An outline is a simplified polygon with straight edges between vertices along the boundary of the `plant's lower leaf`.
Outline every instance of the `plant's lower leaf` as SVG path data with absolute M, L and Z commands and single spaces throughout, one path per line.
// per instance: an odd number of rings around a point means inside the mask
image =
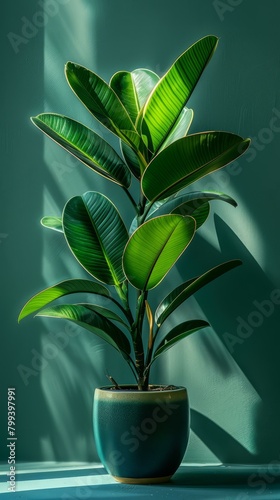
M 176 215 L 167 215 L 152 219 L 146 222 L 135 231 L 130 238 L 125 249 L 123 259 L 123 267 L 127 278 L 134 287 L 143 290 L 151 289 L 159 284 L 189 244 L 192 239 L 195 232 L 195 220 L 191 217 L 183 217 Z
M 152 362 L 160 355 L 165 352 L 169 349 L 174 345 L 188 336 L 197 331 L 208 326 L 210 326 L 209 323 L 203 320 L 190 320 L 183 323 L 175 327 L 169 332 L 158 346 L 154 353 Z
M 167 295 L 159 305 L 155 313 L 155 320 L 158 326 L 161 326 L 170 314 L 188 298 L 204 286 L 230 270 L 242 264 L 242 261 L 235 259 L 221 264 L 209 270 L 201 275 L 191 279 L 175 288 L 172 292 Z
M 126 165 L 112 147 L 100 136 L 82 124 L 62 115 L 50 113 L 44 113 L 32 118 L 32 122 L 49 137 L 83 163 L 99 174 L 124 187 L 128 188 L 131 181 L 131 175 Z
M 41 223 L 44 227 L 60 232 L 64 233 L 63 232 L 62 220 L 61 217 L 50 216 L 46 216 L 41 219 Z
M 114 204 L 106 197 L 100 193 L 96 192 L 88 192 L 80 196 L 76 196 L 69 200 L 64 208 L 63 217 L 63 221 L 64 233 L 69 246 L 74 255 L 81 265 L 93 276 L 98 280 L 106 284 L 118 286 L 126 279 L 122 267 L 122 257 L 124 248 L 128 240 L 128 234 L 126 228 L 122 219 Z
M 85 307 L 90 310 L 94 311 L 100 315 L 110 320 L 119 322 L 127 328 L 129 328 L 129 327 L 125 321 L 117 314 L 112 310 L 96 304 L 86 303 L 81 303 L 77 305 L 81 305 Z
M 234 134 L 225 132 L 205 132 L 187 136 L 172 143 L 158 154 L 154 158 L 147 167 L 142 178 L 142 190 L 147 199 L 152 202 L 166 198 L 205 176 L 225 166 L 232 161 L 243 154 L 249 146 L 251 140 L 242 138 Z
M 19 317 L 19 321 L 25 317 L 43 308 L 55 300 L 70 294 L 83 293 L 95 294 L 103 297 L 110 298 L 110 293 L 108 289 L 102 285 L 86 279 L 72 279 L 60 282 L 38 293 L 27 302 L 21 311 Z
M 91 332 L 103 339 L 113 347 L 123 354 L 126 359 L 131 351 L 130 342 L 122 331 L 108 319 L 89 308 L 83 305 L 75 304 L 65 304 L 63 305 L 59 305 L 47 308 L 38 313 L 37 316 L 40 316 L 52 318 L 65 319 L 69 320 Z

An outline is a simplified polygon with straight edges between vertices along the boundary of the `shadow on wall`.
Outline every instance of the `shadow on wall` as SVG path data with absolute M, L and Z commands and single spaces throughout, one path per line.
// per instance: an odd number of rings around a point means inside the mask
M 226 292 L 222 280 L 215 281 L 215 294 L 208 294 L 207 290 L 198 292 L 199 304 L 216 333 L 260 398 L 255 410 L 252 432 L 252 440 L 255 451 L 253 455 L 236 440 L 214 422 L 197 411 L 192 410 L 192 430 L 223 463 L 264 463 L 280 459 L 279 445 L 280 439 L 280 401 L 277 396 L 279 391 L 279 364 L 280 342 L 279 332 L 280 314 L 280 290 L 276 289 L 244 245 L 229 227 L 219 217 L 215 216 L 215 226 L 222 255 L 197 234 L 193 246 L 189 252 L 190 260 L 194 262 L 193 275 L 201 273 L 201 264 L 197 258 L 193 259 L 191 253 L 197 256 L 203 247 L 203 263 L 207 266 L 209 260 L 209 266 L 216 262 L 229 259 L 237 257 L 243 261 L 242 274 L 238 271 L 230 273 L 229 287 Z M 211 348 L 211 343 L 206 343 L 206 348 L 216 365 L 226 377 L 229 372 L 222 356 L 219 358 Z M 231 323 L 229 327 L 229 318 L 235 318 Z

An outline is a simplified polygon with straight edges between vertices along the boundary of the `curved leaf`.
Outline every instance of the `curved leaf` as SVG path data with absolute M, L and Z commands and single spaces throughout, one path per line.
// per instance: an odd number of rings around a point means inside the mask
M 157 201 L 155 205 L 149 213 L 149 218 L 166 214 L 171 213 L 185 216 L 189 215 L 195 218 L 196 222 L 196 230 L 205 222 L 209 214 L 210 208 L 209 202 L 215 200 L 225 201 L 235 207 L 237 206 L 236 201 L 231 197 L 223 193 L 218 192 L 202 191 L 201 192 L 197 191 L 174 197 L 163 203 Z
M 193 116 L 194 114 L 192 109 L 188 109 L 186 106 L 182 111 L 179 117 L 171 131 L 162 145 L 159 151 L 163 150 L 164 149 L 169 145 L 179 139 L 187 135 L 188 132 L 191 124 L 193 120 Z
M 86 303 L 80 303 L 75 305 L 80 305 L 85 307 L 88 309 L 93 311 L 97 313 L 101 316 L 110 320 L 116 321 L 120 323 L 129 329 L 129 327 L 125 321 L 117 314 L 112 310 L 96 304 Z
M 159 153 L 149 164 L 144 173 L 142 180 L 142 189 L 146 197 L 151 201 L 153 201 L 165 198 L 175 193 L 208 174 L 213 172 L 223 167 L 235 159 L 243 154 L 250 144 L 250 139 L 244 139 L 237 135 L 225 132 L 204 132 L 185 137 L 178 140 Z
M 97 120 L 120 138 L 131 144 L 131 136 L 128 140 L 124 131 L 133 131 L 139 137 L 132 121 L 126 110 L 116 94 L 110 86 L 95 73 L 84 67 L 69 61 L 65 68 L 65 73 L 67 81 L 74 92 L 81 101 Z
M 80 279 L 73 279 L 60 282 L 38 293 L 29 300 L 25 305 L 21 311 L 18 320 L 21 321 L 25 317 L 39 310 L 52 302 L 52 301 L 70 294 L 81 293 L 87 293 L 96 294 L 108 298 L 110 297 L 110 292 L 102 285 L 94 282 L 90 280 Z
M 233 198 L 226 194 L 221 192 L 207 191 L 194 191 L 182 195 L 173 197 L 163 202 L 156 202 L 152 207 L 149 213 L 149 217 L 162 215 L 170 213 L 176 213 L 182 215 L 191 215 L 193 211 L 200 207 L 202 205 L 208 202 L 215 200 L 224 201 L 235 207 L 238 206 L 236 202 Z
M 143 107 L 147 100 L 151 92 L 160 79 L 158 75 L 152 71 L 144 68 L 140 68 L 132 71 L 132 76 L 139 104 L 139 110 Z
M 96 312 L 83 305 L 75 304 L 72 305 L 67 304 L 63 305 L 59 305 L 47 308 L 37 314 L 39 316 L 69 320 L 100 337 L 120 352 L 126 358 L 130 353 L 131 349 L 129 341 L 122 331 L 110 321 Z
M 128 239 L 127 231 L 118 211 L 113 203 L 106 197 L 100 193 L 94 192 L 88 192 L 80 196 L 74 197 L 67 202 L 63 214 L 63 224 L 65 236 L 69 246 L 79 263 L 93 276 L 100 281 L 107 284 L 119 286 L 125 279 L 122 267 L 122 257 L 123 251 Z
M 45 227 L 63 233 L 62 219 L 60 217 L 50 216 L 46 216 L 41 219 L 41 224 Z
M 149 149 L 154 152 L 158 150 L 173 128 L 183 108 L 186 104 L 194 89 L 202 73 L 213 54 L 216 48 L 218 41 L 217 37 L 213 36 L 206 36 L 195 43 L 178 58 L 164 76 L 160 80 L 151 94 L 144 108 L 142 123 L 142 132 L 149 137 Z
M 131 180 L 130 172 L 126 165 L 112 147 L 103 139 L 93 131 L 80 123 L 61 115 L 50 113 L 45 113 L 32 118 L 32 122 L 41 130 L 52 139 L 79 160 L 99 174 L 124 187 L 129 187 Z
M 188 298 L 204 286 L 230 270 L 242 264 L 242 260 L 236 259 L 221 264 L 209 270 L 201 275 L 191 279 L 175 288 L 171 293 L 167 295 L 157 308 L 155 315 L 155 320 L 158 326 L 161 326 L 170 314 Z
M 192 239 L 195 232 L 195 220 L 191 217 L 183 217 L 176 215 L 167 215 L 147 221 L 134 232 L 128 242 L 124 252 L 123 263 L 124 271 L 128 279 L 133 286 L 142 290 L 147 290 L 153 288 L 159 284 L 186 248 Z
M 140 110 L 145 103 L 149 95 L 159 79 L 158 75 L 147 69 L 137 69 L 131 72 L 125 71 L 120 71 L 113 75 L 109 84 L 118 96 L 129 114 L 134 124 L 135 123 Z
M 162 341 L 157 348 L 154 353 L 152 362 L 161 354 L 166 351 L 178 342 L 186 337 L 199 330 L 208 326 L 210 326 L 209 323 L 203 320 L 191 320 L 182 323 L 173 328 L 165 337 Z
M 195 219 L 196 223 L 196 230 L 197 230 L 204 224 L 208 217 L 210 212 L 210 205 L 207 201 L 206 203 L 202 205 L 198 208 L 192 211 L 192 212 L 191 216 Z M 180 211 L 174 211 L 174 213 L 180 213 Z

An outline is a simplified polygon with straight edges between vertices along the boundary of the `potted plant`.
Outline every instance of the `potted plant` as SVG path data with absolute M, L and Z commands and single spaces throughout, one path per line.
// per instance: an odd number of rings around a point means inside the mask
M 65 76 L 72 90 L 95 118 L 120 139 L 120 153 L 92 130 L 68 117 L 52 113 L 45 113 L 32 118 L 32 122 L 48 136 L 90 168 L 110 181 L 116 183 L 131 203 L 131 224 L 126 226 L 117 208 L 106 195 L 92 190 L 67 200 L 61 217 L 49 216 L 42 219 L 43 226 L 62 232 L 73 255 L 89 275 L 89 279 L 70 279 L 51 286 L 31 298 L 22 309 L 19 320 L 31 314 L 69 320 L 98 336 L 118 351 L 122 359 L 129 364 L 136 384 L 121 385 L 110 376 L 113 385 L 96 389 L 94 400 L 94 431 L 98 453 L 107 470 L 117 479 L 127 482 L 155 482 L 168 480 L 179 466 L 187 445 L 189 430 L 189 407 L 186 388 L 151 384 L 149 379 L 151 367 L 157 358 L 178 342 L 209 324 L 201 319 L 187 319 L 163 334 L 162 326 L 172 314 L 173 320 L 178 307 L 194 293 L 213 280 L 240 264 L 241 260 L 232 260 L 221 264 L 176 286 L 152 310 L 150 297 L 191 242 L 197 230 L 207 220 L 211 200 L 219 200 L 236 206 L 236 202 L 225 193 L 204 191 L 190 191 L 189 186 L 203 177 L 223 167 L 244 153 L 251 141 L 232 133 L 217 131 L 187 134 L 193 118 L 193 111 L 185 107 L 203 71 L 215 51 L 218 41 L 216 36 L 206 36 L 195 43 L 181 55 L 161 78 L 149 69 L 116 72 L 108 84 L 92 71 L 72 62 L 66 63 Z M 85 293 L 93 298 L 90 302 L 50 305 L 56 299 L 78 293 Z

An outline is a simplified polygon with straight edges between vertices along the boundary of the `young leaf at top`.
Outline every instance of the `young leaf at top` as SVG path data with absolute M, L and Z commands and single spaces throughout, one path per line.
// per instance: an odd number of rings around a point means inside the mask
M 149 142 L 149 149 L 154 152 L 158 150 L 166 139 L 174 126 L 182 110 L 186 104 L 194 89 L 202 73 L 212 56 L 216 48 L 218 41 L 217 37 L 213 36 L 206 36 L 195 43 L 177 59 L 171 67 L 158 83 L 152 92 L 143 110 L 142 125 L 142 133 L 148 136 Z
M 133 142 L 133 138 L 139 136 L 133 123 L 129 115 L 113 89 L 102 79 L 95 73 L 84 67 L 69 61 L 65 68 L 65 73 L 67 81 L 74 92 L 85 106 L 97 120 L 124 141 L 138 149 L 138 146 Z M 127 136 L 126 131 L 135 132 L 135 136 Z
M 132 72 L 124 71 L 117 72 L 111 79 L 109 84 L 118 96 L 120 100 L 129 114 L 134 124 L 135 123 L 140 110 L 145 103 L 149 95 L 159 80 L 159 76 L 147 69 L 140 69 L 133 70 Z

